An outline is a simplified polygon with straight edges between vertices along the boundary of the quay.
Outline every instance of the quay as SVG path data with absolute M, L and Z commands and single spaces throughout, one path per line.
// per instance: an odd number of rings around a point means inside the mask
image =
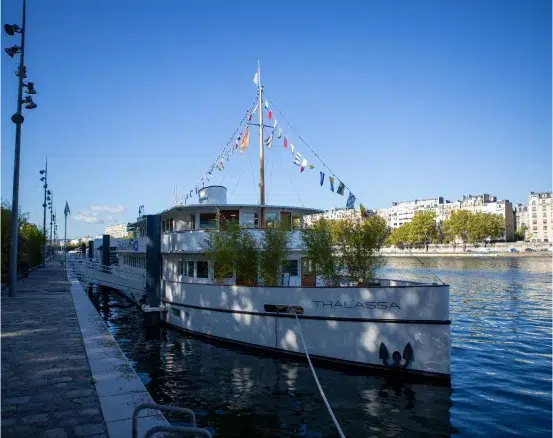
M 1 305 L 1 437 L 43 437 L 47 438 L 96 437 L 130 437 L 132 433 L 132 416 L 134 408 L 140 404 L 154 402 L 137 375 L 130 365 L 73 273 L 67 272 L 59 260 L 53 260 L 18 282 L 18 295 L 9 298 L 6 290 L 2 290 Z M 138 429 L 139 438 L 151 427 L 169 425 L 165 417 L 156 410 L 145 409 L 139 414 Z

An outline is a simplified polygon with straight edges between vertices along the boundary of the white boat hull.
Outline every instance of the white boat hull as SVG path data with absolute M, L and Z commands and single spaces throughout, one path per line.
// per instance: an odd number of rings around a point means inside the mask
M 296 355 L 304 355 L 295 315 L 267 311 L 265 305 L 279 305 L 300 306 L 304 309 L 298 319 L 309 353 L 312 357 L 328 361 L 372 368 L 386 368 L 378 353 L 383 342 L 390 355 L 395 351 L 403 352 L 407 344 L 411 345 L 414 355 L 406 370 L 419 374 L 449 379 L 450 361 L 449 286 L 425 285 L 416 286 L 406 282 L 393 282 L 387 287 L 353 288 L 297 288 L 225 286 L 163 281 L 163 300 L 168 310 L 165 317 L 169 325 L 200 335 L 207 336 L 224 341 Z

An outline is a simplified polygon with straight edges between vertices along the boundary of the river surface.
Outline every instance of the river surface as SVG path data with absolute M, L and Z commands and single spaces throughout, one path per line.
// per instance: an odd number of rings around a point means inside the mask
M 393 436 L 415 437 L 420 436 L 536 436 L 551 437 L 552 341 L 552 284 L 551 257 L 507 258 L 448 258 L 422 258 L 423 267 L 414 259 L 389 257 L 381 276 L 401 279 L 424 280 L 435 275 L 451 286 L 452 370 L 451 388 L 419 384 L 407 384 L 400 388 L 391 387 L 383 378 L 323 369 L 317 370 L 320 382 L 343 430 L 347 437 Z M 141 312 L 135 307 L 113 307 L 129 305 L 116 291 L 89 286 L 89 295 L 124 352 L 157 403 L 188 407 L 196 412 L 199 426 L 208 428 L 215 437 L 333 437 L 338 435 L 319 393 L 307 364 L 285 361 L 208 343 L 170 328 L 163 328 L 150 332 L 143 331 Z M 182 424 L 187 421 L 168 414 L 171 423 Z

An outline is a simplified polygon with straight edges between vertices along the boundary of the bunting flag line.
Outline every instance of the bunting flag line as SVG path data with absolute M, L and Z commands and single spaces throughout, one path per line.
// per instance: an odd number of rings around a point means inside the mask
M 294 154 L 295 148 L 293 144 L 291 144 L 290 147 L 291 153 Z
M 298 165 L 299 166 L 301 162 L 301 155 L 299 151 L 298 151 L 295 156 L 294 160 L 294 164 Z
M 246 131 L 241 143 L 241 152 L 243 153 L 248 146 L 249 144 L 249 126 L 248 128 L 247 126 Z
M 251 113 L 251 115 L 255 114 L 258 108 L 258 104 L 257 103 Z
M 267 99 L 266 98 L 265 105 L 265 109 L 269 109 L 269 104 Z
M 221 158 L 220 165 L 223 170 L 224 170 L 224 164 L 222 159 Z
M 280 139 L 282 136 L 283 132 L 281 128 L 279 127 L 277 138 Z
M 320 173 L 320 186 L 323 186 L 325 175 L 321 170 Z
M 277 124 L 278 122 L 276 118 L 275 118 L 273 126 L 273 130 L 276 129 Z
M 355 200 L 356 198 L 351 191 L 350 191 L 346 204 L 346 208 L 350 209 L 353 208 L 354 208 Z
M 259 85 L 258 74 L 258 72 L 256 72 L 253 79 L 254 84 L 257 86 Z
M 361 203 L 360 205 L 360 212 L 361 216 L 366 218 L 367 216 L 367 211 L 363 205 Z
M 334 191 L 334 182 L 335 178 L 331 176 L 329 178 L 330 185 L 330 189 L 333 193 Z
M 271 134 L 265 139 L 265 143 L 268 148 L 271 148 L 272 146 L 273 139 L 273 135 Z
M 284 148 L 288 148 L 288 139 L 286 136 L 284 139 Z
M 248 119 L 248 121 L 251 121 L 252 119 L 252 114 L 249 114 Z
M 300 172 L 303 172 L 307 164 L 307 159 L 303 159 L 302 164 L 301 162 Z
M 343 195 L 344 194 L 344 190 L 345 186 L 340 180 L 340 182 L 339 186 L 337 190 L 337 194 Z
M 268 115 L 268 119 L 271 120 L 272 118 L 272 110 L 269 110 Z
M 310 164 L 308 165 L 309 169 L 314 169 L 315 166 L 312 164 Z

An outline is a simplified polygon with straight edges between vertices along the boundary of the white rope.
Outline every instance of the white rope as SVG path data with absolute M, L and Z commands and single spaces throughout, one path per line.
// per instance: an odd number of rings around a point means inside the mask
M 294 313 L 296 318 L 298 329 L 305 353 L 314 378 L 321 395 L 325 404 L 336 427 L 341 438 L 346 438 L 333 412 L 331 407 L 328 402 L 326 397 L 320 384 L 314 368 L 311 361 L 310 357 L 308 353 L 306 344 L 302 334 L 300 325 L 297 313 Z

